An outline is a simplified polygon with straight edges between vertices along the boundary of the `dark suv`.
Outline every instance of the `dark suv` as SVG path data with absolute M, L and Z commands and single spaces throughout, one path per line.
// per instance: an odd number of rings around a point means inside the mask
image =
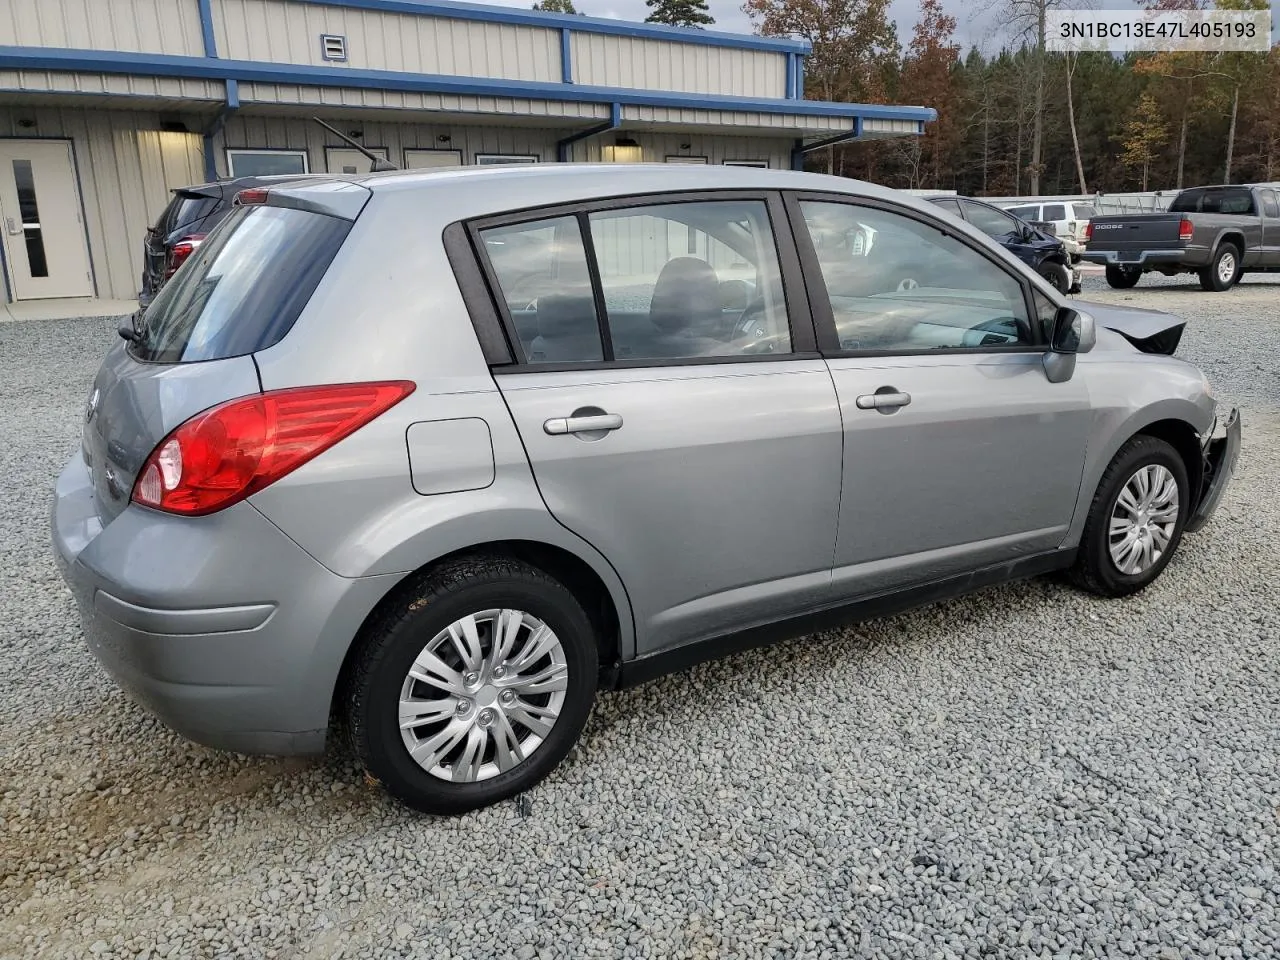
M 142 308 L 148 306 L 165 283 L 202 243 L 205 237 L 232 210 L 232 202 L 239 191 L 299 179 L 297 175 L 245 177 L 178 188 L 172 191 L 172 199 L 146 233 L 139 303 Z
M 1064 243 L 1048 231 L 1048 225 L 1032 224 L 990 204 L 968 198 L 949 196 L 933 196 L 925 199 L 950 213 L 968 221 L 1038 273 L 1062 293 L 1079 293 L 1079 280 L 1070 264 L 1070 259 Z

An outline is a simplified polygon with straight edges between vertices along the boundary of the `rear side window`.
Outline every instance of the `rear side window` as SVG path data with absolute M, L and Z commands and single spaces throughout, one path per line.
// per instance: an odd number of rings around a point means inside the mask
M 1079 220 L 1090 220 L 1097 216 L 1095 209 L 1092 206 L 1084 204 L 1073 204 L 1075 218 Z
M 166 233 L 175 231 L 204 218 L 214 211 L 220 202 L 217 198 L 191 194 L 176 194 L 168 212 L 170 216 L 165 221 L 163 227 Z
M 349 221 L 301 210 L 268 206 L 236 207 L 160 292 L 141 318 L 141 340 L 130 346 L 134 356 L 143 361 L 174 363 L 222 359 L 256 352 L 279 342 L 288 332 L 316 288 L 351 227 Z
M 1024 220 L 1033 221 L 1040 219 L 1040 207 L 1035 205 L 1030 206 L 1024 206 L 1007 208 L 1008 212 L 1017 217 Z M 1046 219 L 1052 219 L 1047 216 Z
M 1043 212 L 1042 219 L 1045 221 L 1061 221 L 1067 219 L 1065 208 L 1063 204 L 1052 204 L 1043 206 Z

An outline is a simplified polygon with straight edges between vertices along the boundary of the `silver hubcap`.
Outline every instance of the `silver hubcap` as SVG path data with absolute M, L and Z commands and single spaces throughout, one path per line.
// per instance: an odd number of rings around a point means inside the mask
M 1109 532 L 1111 557 L 1116 567 L 1122 574 L 1133 575 L 1144 573 L 1162 557 L 1170 544 L 1179 514 L 1179 497 L 1176 479 L 1165 466 L 1152 464 L 1140 468 L 1129 480 L 1119 494 L 1111 515 Z
M 1229 252 L 1224 253 L 1219 262 L 1218 271 L 1219 277 L 1222 282 L 1228 282 L 1233 278 L 1236 268 L 1236 261 L 1234 255 Z
M 511 769 L 529 757 L 548 737 L 561 711 L 566 697 L 568 670 L 564 648 L 551 627 L 529 614 L 518 610 L 485 610 L 457 620 L 432 638 L 415 660 L 402 686 L 399 703 L 399 722 L 403 741 L 413 760 L 435 777 L 456 782 L 483 781 Z

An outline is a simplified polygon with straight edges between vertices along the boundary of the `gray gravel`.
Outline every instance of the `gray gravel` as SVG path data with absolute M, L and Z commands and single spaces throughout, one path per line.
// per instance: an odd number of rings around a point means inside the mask
M 1204 294 L 1185 280 L 1116 293 L 1090 278 L 1085 296 L 1177 311 L 1192 319 L 1181 353 L 1205 366 L 1224 400 L 1244 407 L 1246 443 L 1238 478 L 1212 527 L 1186 540 L 1166 575 L 1139 598 L 1106 603 L 1043 579 L 735 657 L 601 700 L 577 753 L 533 795 L 527 816 L 513 803 L 450 821 L 415 817 L 361 782 L 343 751 L 319 761 L 249 760 L 183 743 L 119 694 L 93 664 L 46 548 L 46 500 L 55 472 L 73 451 L 90 375 L 113 335 L 110 321 L 0 324 L 0 957 L 864 957 L 889 958 L 1274 957 L 1280 949 L 1280 877 L 1277 873 L 1280 717 L 1280 470 L 1280 284 L 1252 282 L 1226 294 Z

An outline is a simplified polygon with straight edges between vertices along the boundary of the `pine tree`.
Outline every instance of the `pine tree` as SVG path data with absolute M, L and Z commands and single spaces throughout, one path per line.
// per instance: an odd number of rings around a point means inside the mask
M 571 0 L 539 0 L 539 2 L 534 3 L 532 9 L 539 11 L 575 15 L 579 14 Z
M 699 28 L 714 24 L 715 20 L 710 14 L 707 0 L 646 0 L 646 4 L 651 10 L 645 22 L 666 24 L 671 26 Z

